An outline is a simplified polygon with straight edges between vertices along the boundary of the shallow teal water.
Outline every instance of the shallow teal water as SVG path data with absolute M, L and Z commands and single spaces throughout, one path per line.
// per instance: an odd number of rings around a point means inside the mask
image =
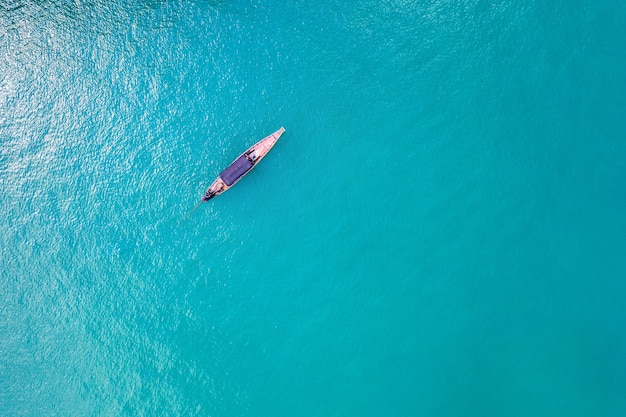
M 282 2 L 23 2 L 0 4 L 0 415 L 360 416 L 481 415 L 516 416 L 623 416 L 626 411 L 626 215 L 626 77 L 626 6 L 617 0 L 601 2 L 505 2 L 455 1 L 286 4 Z M 236 187 L 183 219 L 218 173 L 244 149 L 283 125 L 287 131 L 266 159 Z

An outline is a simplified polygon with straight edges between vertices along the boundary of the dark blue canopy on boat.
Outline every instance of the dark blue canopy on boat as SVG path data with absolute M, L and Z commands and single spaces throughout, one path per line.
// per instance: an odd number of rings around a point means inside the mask
M 254 166 L 247 158 L 243 155 L 237 159 L 227 168 L 220 174 L 220 176 L 226 185 L 230 186 L 234 183 Z

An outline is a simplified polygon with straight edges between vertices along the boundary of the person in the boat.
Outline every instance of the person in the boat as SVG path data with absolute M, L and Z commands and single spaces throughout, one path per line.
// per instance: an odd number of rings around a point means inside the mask
M 257 161 L 258 156 L 255 150 L 252 151 L 246 155 L 247 159 L 252 163 L 255 163 L 256 159 Z

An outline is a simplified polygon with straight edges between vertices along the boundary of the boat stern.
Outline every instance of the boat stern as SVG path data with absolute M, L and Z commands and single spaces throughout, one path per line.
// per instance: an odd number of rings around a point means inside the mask
M 211 193 L 207 191 L 204 196 L 203 196 L 201 200 L 204 202 L 206 202 L 210 200 L 216 196 L 217 196 L 217 194 Z
M 229 188 L 225 183 L 220 176 L 216 179 L 206 191 L 202 199 L 203 203 L 204 202 L 208 201 L 213 198 L 225 191 Z

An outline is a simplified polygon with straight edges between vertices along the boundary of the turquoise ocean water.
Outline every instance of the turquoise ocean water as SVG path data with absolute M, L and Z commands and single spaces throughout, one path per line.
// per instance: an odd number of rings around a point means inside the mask
M 420 1 L 233 1 L 2 1 L 0 9 L 0 416 L 625 416 L 626 410 L 626 4 L 622 1 Z M 184 218 L 219 172 L 248 146 L 284 125 L 287 131 L 262 163 L 236 187 Z

